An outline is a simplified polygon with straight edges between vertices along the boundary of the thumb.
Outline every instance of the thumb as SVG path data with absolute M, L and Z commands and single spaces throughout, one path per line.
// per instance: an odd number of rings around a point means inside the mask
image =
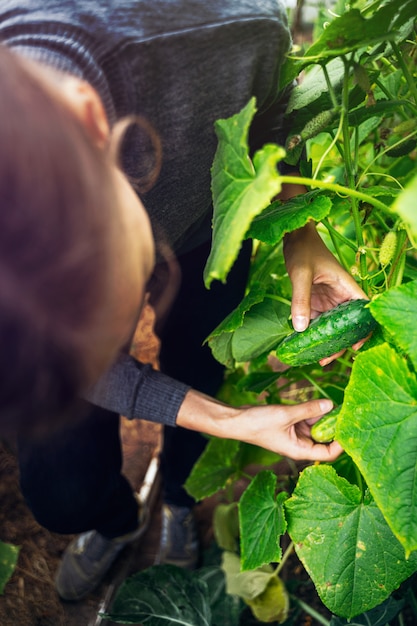
M 293 269 L 290 277 L 291 279 L 293 289 L 291 307 L 292 324 L 295 330 L 299 332 L 303 331 L 308 327 L 310 320 L 310 307 L 311 297 L 312 275 L 311 271 L 307 268 L 303 267 L 298 267 Z

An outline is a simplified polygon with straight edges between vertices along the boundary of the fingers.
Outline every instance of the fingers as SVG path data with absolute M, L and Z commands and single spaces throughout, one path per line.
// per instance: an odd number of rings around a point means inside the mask
M 342 350 L 334 354 L 324 358 L 319 361 L 319 364 L 323 367 L 329 364 L 344 354 L 345 350 Z
M 330 400 L 322 398 L 324 399 L 311 400 L 297 405 L 289 406 L 285 408 L 287 423 L 291 425 L 297 424 L 298 422 L 307 421 L 321 416 L 330 411 L 333 407 L 333 402 Z
M 311 425 L 333 408 L 333 404 L 330 400 L 324 399 L 310 401 L 299 405 L 287 407 L 287 422 L 293 430 L 294 437 L 292 440 L 291 459 L 303 461 L 312 461 L 329 462 L 334 461 L 344 451 L 338 442 L 334 441 L 328 444 L 317 443 L 311 437 Z
M 312 272 L 308 268 L 302 267 L 295 267 L 291 273 L 291 280 L 293 288 L 291 307 L 292 323 L 295 330 L 299 332 L 305 330 L 308 326 L 310 321 L 311 305 Z
M 314 461 L 327 462 L 331 462 L 337 459 L 343 451 L 342 447 L 340 445 L 337 441 L 333 441 L 332 443 L 328 444 L 314 444 L 309 448 L 305 449 L 305 454 L 304 451 L 300 451 L 301 455 L 298 460 Z

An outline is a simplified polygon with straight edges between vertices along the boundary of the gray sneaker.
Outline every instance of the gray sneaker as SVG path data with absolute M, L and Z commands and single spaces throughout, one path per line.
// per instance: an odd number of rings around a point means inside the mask
M 163 504 L 162 509 L 161 536 L 159 553 L 156 560 L 156 564 L 171 564 L 191 570 L 196 568 L 199 560 L 199 545 L 196 521 L 192 509 L 175 505 Z
M 138 539 L 146 531 L 148 516 L 143 514 L 140 520 L 138 528 L 134 531 L 125 535 L 110 540 L 96 531 L 91 531 L 81 534 L 68 545 L 58 569 L 55 582 L 59 596 L 64 600 L 76 601 L 81 599 L 96 588 L 124 547 Z

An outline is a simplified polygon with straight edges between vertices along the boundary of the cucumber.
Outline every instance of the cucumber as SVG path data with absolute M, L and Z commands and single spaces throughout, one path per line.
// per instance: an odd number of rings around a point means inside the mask
M 404 141 L 388 149 L 385 153 L 390 157 L 397 158 L 408 154 L 416 148 L 417 142 L 416 138 L 412 138 Z
M 364 299 L 358 299 L 345 302 L 321 314 L 311 322 L 307 329 L 301 332 L 294 332 L 283 339 L 277 347 L 276 354 L 280 361 L 291 366 L 297 366 L 311 364 L 338 352 L 354 344 L 361 339 L 365 338 L 376 327 L 376 322 L 367 306 L 369 301 Z
M 379 252 L 379 263 L 384 267 L 390 263 L 393 258 L 396 251 L 397 245 L 397 233 L 394 231 L 389 231 L 385 236 L 382 242 Z
M 338 416 L 340 412 L 342 404 L 334 408 L 328 413 L 326 414 L 311 427 L 311 435 L 314 440 L 319 443 L 327 443 L 332 442 L 334 438 L 336 425 Z

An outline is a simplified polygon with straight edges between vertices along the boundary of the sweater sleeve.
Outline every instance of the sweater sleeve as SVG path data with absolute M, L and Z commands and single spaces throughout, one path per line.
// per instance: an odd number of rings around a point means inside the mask
M 175 427 L 177 414 L 185 395 L 190 387 L 169 377 L 162 373 L 153 369 L 151 365 L 141 363 L 123 352 L 105 374 L 84 395 L 84 399 L 96 405 L 124 416 L 130 419 L 142 419 Z

